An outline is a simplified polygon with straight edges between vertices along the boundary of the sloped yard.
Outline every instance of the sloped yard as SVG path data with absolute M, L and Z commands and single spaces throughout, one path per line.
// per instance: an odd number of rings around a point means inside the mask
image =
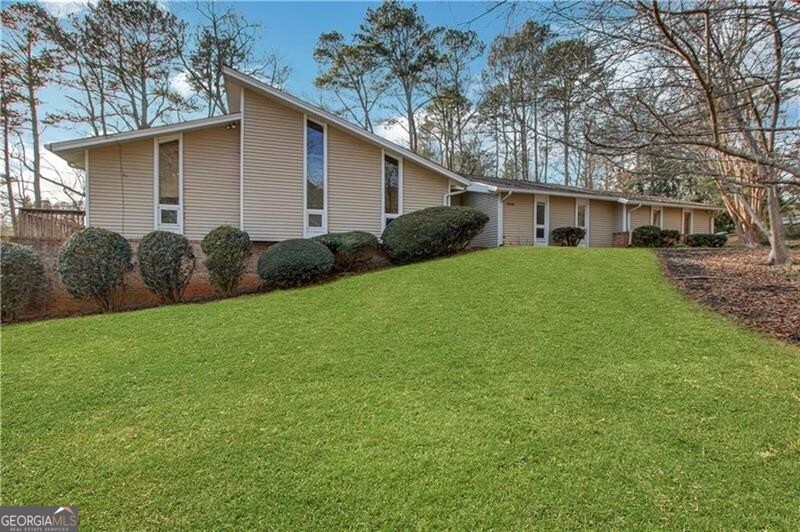
M 2 328 L 2 504 L 79 504 L 82 529 L 497 528 L 589 528 L 792 529 L 800 519 L 797 465 L 800 458 L 800 350 L 757 335 L 687 300 L 661 276 L 655 255 L 644 249 L 496 249 L 359 276 L 321 286 L 210 303 L 10 326 Z

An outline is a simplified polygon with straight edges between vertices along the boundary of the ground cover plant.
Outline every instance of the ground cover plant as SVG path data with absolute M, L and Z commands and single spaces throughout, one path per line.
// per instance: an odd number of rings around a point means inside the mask
M 647 249 L 498 248 L 374 272 L 312 287 L 199 304 L 7 326 L 2 334 L 2 504 L 80 504 L 82 529 L 145 529 L 475 529 L 793 529 L 800 520 L 797 462 L 800 457 L 800 350 L 745 329 L 687 299 L 661 275 L 655 255 Z M 54 371 L 69 371 L 69 378 L 53 378 Z

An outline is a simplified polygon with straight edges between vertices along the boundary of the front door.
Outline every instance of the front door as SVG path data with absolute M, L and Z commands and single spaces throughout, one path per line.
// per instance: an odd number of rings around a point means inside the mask
M 584 247 L 588 247 L 589 233 L 589 205 L 588 200 L 582 199 L 576 199 L 575 226 L 584 229 L 585 234 L 584 238 L 580 241 L 579 246 Z
M 549 234 L 548 221 L 549 216 L 548 209 L 548 196 L 535 195 L 534 224 L 534 245 L 548 245 L 548 232 Z

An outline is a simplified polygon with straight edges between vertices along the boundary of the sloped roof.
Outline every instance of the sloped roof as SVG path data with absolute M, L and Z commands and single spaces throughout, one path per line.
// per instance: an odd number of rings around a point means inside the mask
M 615 201 L 624 200 L 635 203 L 641 203 L 651 205 L 657 205 L 689 207 L 718 210 L 722 210 L 721 207 L 695 202 L 681 201 L 673 198 L 615 191 L 590 189 L 579 187 L 575 187 L 552 183 L 545 183 L 522 180 L 504 179 L 483 176 L 467 175 L 466 177 L 474 182 L 497 187 L 500 190 L 560 195 L 576 197 L 593 197 L 599 199 Z

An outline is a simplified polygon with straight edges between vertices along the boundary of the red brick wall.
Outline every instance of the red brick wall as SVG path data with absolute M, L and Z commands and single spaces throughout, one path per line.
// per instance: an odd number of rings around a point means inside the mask
M 39 253 L 44 265 L 46 276 L 46 282 L 44 288 L 32 298 L 30 305 L 20 313 L 20 319 L 33 319 L 91 313 L 98 312 L 96 303 L 92 300 L 84 299 L 76 299 L 69 295 L 61 284 L 56 269 L 58 253 L 63 241 L 13 239 L 15 242 L 31 246 Z M 155 306 L 159 304 L 159 299 L 146 288 L 140 276 L 136 262 L 136 251 L 138 247 L 138 241 L 130 241 L 134 254 L 134 267 L 125 274 L 125 291 L 121 295 L 119 309 L 129 309 Z M 197 241 L 192 242 L 197 260 L 196 268 L 185 293 L 185 299 L 191 300 L 204 299 L 215 296 L 215 292 L 208 282 L 208 272 L 203 265 L 205 258 Z M 258 290 L 260 280 L 256 272 L 256 264 L 261 253 L 269 247 L 270 243 L 254 243 L 253 251 L 247 265 L 246 271 L 238 290 L 241 294 Z

